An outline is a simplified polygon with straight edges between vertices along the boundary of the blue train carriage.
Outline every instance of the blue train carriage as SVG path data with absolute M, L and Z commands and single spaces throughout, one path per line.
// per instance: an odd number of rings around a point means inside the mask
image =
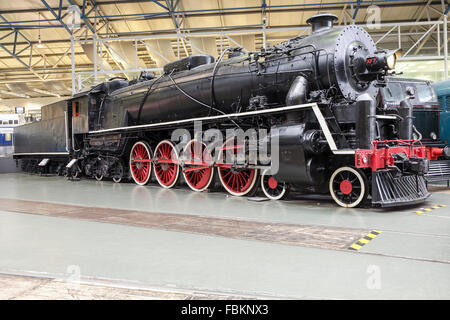
M 8 147 L 13 145 L 13 128 L 7 127 L 0 127 L 0 147 Z
M 413 106 L 413 138 L 428 148 L 431 155 L 430 169 L 426 177 L 427 182 L 446 181 L 450 181 L 450 160 L 445 160 L 444 153 L 450 152 L 448 144 L 450 137 L 450 124 L 449 113 L 442 102 L 450 103 L 450 81 L 446 81 L 434 84 L 428 80 L 394 77 L 386 77 L 386 85 L 379 90 L 378 103 L 379 107 L 385 110 L 394 110 L 400 108 L 400 101 L 405 98 L 407 92 L 413 92 L 413 98 L 410 100 Z M 446 92 L 447 96 L 443 99 Z
M 16 114 L 1 114 L 0 117 L 0 147 L 13 147 L 14 131 L 14 127 L 18 125 L 19 123 L 19 116 Z
M 440 126 L 441 130 L 440 134 L 441 136 L 441 140 L 446 142 L 447 144 L 450 140 L 450 80 L 445 80 L 447 81 L 442 81 L 438 82 L 433 85 L 437 95 L 439 101 L 440 107 Z

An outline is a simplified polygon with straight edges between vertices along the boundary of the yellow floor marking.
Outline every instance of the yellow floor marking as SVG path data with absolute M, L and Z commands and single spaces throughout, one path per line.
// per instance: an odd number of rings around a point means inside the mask
M 363 246 L 368 243 L 382 233 L 382 231 L 377 230 L 373 230 L 365 236 L 354 243 L 349 247 L 347 248 L 349 249 L 358 250 L 362 248 L 362 246 Z
M 422 214 L 426 212 L 430 212 L 430 211 L 445 207 L 448 205 L 434 205 L 429 208 L 422 208 L 421 210 L 415 211 L 415 213 L 420 214 Z
M 349 247 L 354 249 L 356 250 L 358 250 L 363 246 L 361 246 L 357 244 L 353 244 Z

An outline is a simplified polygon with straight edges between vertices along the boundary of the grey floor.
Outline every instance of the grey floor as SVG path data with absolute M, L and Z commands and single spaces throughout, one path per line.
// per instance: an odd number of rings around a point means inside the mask
M 436 191 L 426 203 L 419 206 L 392 211 L 369 209 L 346 209 L 337 207 L 331 201 L 294 200 L 279 202 L 254 202 L 220 193 L 194 193 L 182 188 L 166 190 L 153 186 L 142 187 L 131 184 L 116 184 L 106 181 L 83 180 L 72 183 L 61 177 L 43 177 L 20 174 L 0 174 L 0 198 L 31 200 L 100 207 L 127 209 L 164 213 L 180 213 L 215 217 L 295 224 L 368 229 L 384 231 L 358 252 L 322 249 L 178 232 L 11 212 L 0 204 L 0 272 L 21 274 L 50 275 L 65 275 L 75 268 L 80 271 L 82 277 L 111 280 L 169 289 L 197 290 L 263 297 L 355 299 L 450 299 L 450 191 L 443 189 Z M 414 211 L 436 204 L 449 206 L 420 214 Z

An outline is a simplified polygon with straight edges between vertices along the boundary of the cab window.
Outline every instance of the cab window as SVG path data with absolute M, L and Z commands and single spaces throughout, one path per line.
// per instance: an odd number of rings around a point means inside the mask
M 430 86 L 426 84 L 417 84 L 416 87 L 417 93 L 417 97 L 419 101 L 423 103 L 428 102 L 435 102 L 437 99 L 434 92 Z
M 382 88 L 383 96 L 386 101 L 401 101 L 404 97 L 404 91 L 401 84 L 400 83 L 390 82 L 392 83 L 388 83 L 386 87 Z

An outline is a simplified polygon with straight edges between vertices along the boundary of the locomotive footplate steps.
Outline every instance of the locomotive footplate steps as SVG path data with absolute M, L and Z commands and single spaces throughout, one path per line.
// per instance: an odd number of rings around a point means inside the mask
M 55 217 L 75 219 L 134 226 L 180 232 L 184 232 L 205 235 L 212 235 L 229 238 L 258 241 L 335 250 L 345 250 L 358 239 L 364 237 L 370 230 L 364 229 L 309 225 L 262 222 L 234 219 L 229 219 L 181 214 L 159 213 L 95 207 L 56 204 L 47 202 L 29 201 L 10 199 L 0 199 L 3 205 L 9 209 L 7 211 Z

